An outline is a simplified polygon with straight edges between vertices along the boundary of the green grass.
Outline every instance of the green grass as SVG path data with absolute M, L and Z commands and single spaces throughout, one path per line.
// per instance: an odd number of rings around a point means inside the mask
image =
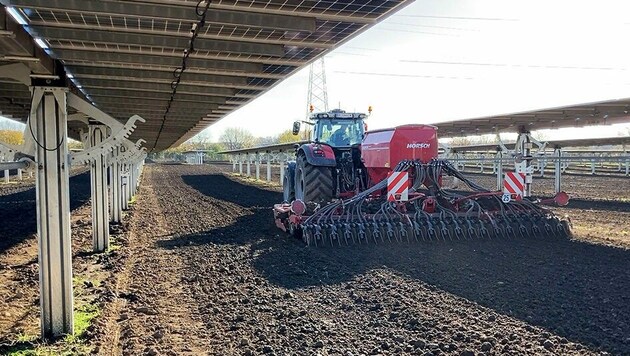
M 75 312 L 74 319 L 74 335 L 67 335 L 65 338 L 65 342 L 69 343 L 74 344 L 82 342 L 86 332 L 87 328 L 91 325 L 93 320 L 100 314 L 99 310 L 97 306 L 92 304 L 88 304 L 78 308 Z
M 110 236 L 110 242 L 108 248 L 106 252 L 110 252 L 115 251 L 121 248 L 122 246 L 119 244 L 118 244 L 116 240 L 117 240 L 114 236 Z
M 17 340 L 18 343 L 24 343 L 31 342 L 37 339 L 38 337 L 37 335 L 19 334 L 16 340 Z
M 74 275 L 73 280 L 75 297 L 74 324 L 72 335 L 66 335 L 56 340 L 41 340 L 38 335 L 19 334 L 13 341 L 13 346 L 5 347 L 0 346 L 0 354 L 11 356 L 53 356 L 88 355 L 92 351 L 87 342 L 87 331 L 101 312 L 97 304 L 88 303 L 83 296 L 88 294 L 88 290 L 86 284 L 92 283 L 94 287 L 98 287 L 102 282 L 95 279 L 90 280 L 82 276 Z

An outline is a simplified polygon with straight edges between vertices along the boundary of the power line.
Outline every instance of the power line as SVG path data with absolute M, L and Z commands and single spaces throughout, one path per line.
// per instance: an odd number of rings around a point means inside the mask
M 450 34 L 442 33 L 429 32 L 421 31 L 417 31 L 401 29 L 386 28 L 380 27 L 375 27 L 371 29 L 373 30 L 377 30 L 395 32 L 403 32 L 410 33 L 423 34 L 440 36 L 455 37 L 459 37 L 459 35 Z
M 344 48 L 351 49 L 361 50 L 370 51 L 381 51 L 378 49 L 371 48 L 359 47 L 348 46 Z
M 469 20 L 492 21 L 508 21 L 515 22 L 520 21 L 519 19 L 499 18 L 474 17 L 469 17 L 447 16 L 425 15 L 408 15 L 396 14 L 392 16 L 399 17 L 422 18 L 442 19 L 461 20 Z
M 364 54 L 353 53 L 341 51 L 334 51 L 330 53 L 333 54 L 342 54 L 354 56 L 369 57 L 368 55 Z
M 446 76 L 426 75 L 407 74 L 391 73 L 365 72 L 347 71 L 335 71 L 335 73 L 347 74 L 356 75 L 384 76 L 391 77 L 416 78 L 442 79 L 457 80 L 472 80 L 475 78 L 469 77 Z
M 392 22 L 386 21 L 388 22 L 384 22 L 384 24 L 405 26 L 416 27 L 431 28 L 442 29 L 457 30 L 464 31 L 479 32 L 479 30 L 478 29 L 474 29 L 457 27 L 441 26 L 433 25 L 426 25 L 412 24 L 404 23 Z
M 531 68 L 554 69 L 588 70 L 599 70 L 622 71 L 626 71 L 626 68 L 604 67 L 574 66 L 548 65 L 540 65 L 518 64 L 487 63 L 479 62 L 466 62 L 442 61 L 420 60 L 400 60 L 401 62 L 414 63 L 434 64 L 453 65 L 485 66 L 488 67 L 512 67 Z

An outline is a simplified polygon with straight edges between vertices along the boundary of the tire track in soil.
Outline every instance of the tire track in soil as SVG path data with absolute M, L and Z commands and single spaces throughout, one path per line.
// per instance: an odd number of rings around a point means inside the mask
M 145 171 L 145 189 L 138 201 L 138 247 L 130 252 L 137 255 L 126 298 L 130 301 L 121 314 L 129 319 L 121 323 L 121 343 L 123 354 L 427 354 L 548 354 L 579 355 L 611 352 L 624 354 L 630 347 L 627 319 L 628 251 L 561 240 L 466 241 L 412 246 L 364 246 L 312 249 L 279 233 L 272 224 L 270 206 L 280 199 L 281 193 L 244 185 L 221 174 L 226 169 L 204 166 L 149 165 Z
M 117 291 L 119 297 L 108 314 L 105 334 L 111 334 L 100 342 L 102 354 L 115 355 L 161 354 L 184 355 L 199 355 L 207 352 L 202 325 L 190 307 L 194 302 L 182 287 L 181 278 L 185 275 L 184 264 L 175 253 L 165 252 L 154 248 L 154 242 L 170 238 L 172 231 L 165 218 L 169 212 L 165 210 L 163 197 L 179 196 L 182 192 L 175 188 L 161 166 L 147 166 L 144 172 L 143 183 L 139 192 L 132 224 L 125 273 L 119 277 Z M 196 338 L 191 336 L 200 335 Z

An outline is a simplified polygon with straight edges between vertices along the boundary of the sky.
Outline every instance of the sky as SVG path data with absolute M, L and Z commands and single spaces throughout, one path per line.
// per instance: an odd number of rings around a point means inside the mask
M 625 43 L 630 32 L 630 1 L 527 1 L 483 0 L 470 1 L 418 0 L 325 56 L 329 107 L 365 112 L 370 104 L 374 110 L 368 122 L 370 128 L 381 128 L 412 123 L 437 123 L 445 121 L 580 103 L 630 97 L 630 50 Z M 202 133 L 215 142 L 226 127 L 245 127 L 257 136 L 272 136 L 290 128 L 293 121 L 304 118 L 307 105 L 308 67 L 287 79 L 268 92 L 211 126 Z M 544 136 L 550 139 L 616 136 L 630 125 L 615 125 L 597 129 L 565 129 L 545 132 Z
M 513 0 L 417 0 L 367 31 L 334 50 L 325 57 L 329 105 L 331 109 L 339 107 L 347 111 L 367 111 L 368 105 L 375 109 L 368 122 L 370 128 L 381 128 L 413 123 L 437 124 L 446 121 L 574 104 L 630 97 L 630 50 L 626 44 L 630 30 L 630 2 L 623 0 L 575 1 Z M 258 137 L 272 136 L 291 128 L 292 122 L 305 117 L 307 105 L 308 68 L 304 68 L 258 98 L 206 129 L 202 134 L 216 142 L 226 127 L 244 127 Z M 565 129 L 545 132 L 544 137 L 550 139 L 617 136 L 621 132 L 629 132 L 630 125 L 615 125 L 593 129 Z

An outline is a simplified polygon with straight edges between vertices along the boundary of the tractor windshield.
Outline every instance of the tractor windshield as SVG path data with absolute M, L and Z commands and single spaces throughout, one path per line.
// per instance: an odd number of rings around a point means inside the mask
M 362 120 L 357 120 L 325 119 L 321 119 L 318 124 L 316 133 L 319 140 L 319 142 L 326 143 L 334 147 L 350 146 L 355 144 L 359 144 L 362 140 L 364 131 Z

